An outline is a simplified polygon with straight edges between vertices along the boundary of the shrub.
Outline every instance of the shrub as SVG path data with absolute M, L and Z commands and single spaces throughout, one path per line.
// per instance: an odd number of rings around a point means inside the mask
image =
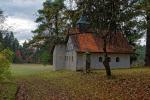
M 12 62 L 14 57 L 14 53 L 9 49 L 5 49 L 1 52 L 6 58 L 7 59 L 11 62 Z
M 8 49 L 6 49 L 1 52 L 0 53 L 0 80 L 3 80 L 9 77 L 10 77 L 11 73 L 10 72 L 10 65 L 12 61 L 13 57 L 13 52 L 12 52 Z
M 10 75 L 10 69 L 9 71 L 10 66 L 10 62 L 1 52 L 0 54 L 0 80 L 2 80 L 9 77 Z

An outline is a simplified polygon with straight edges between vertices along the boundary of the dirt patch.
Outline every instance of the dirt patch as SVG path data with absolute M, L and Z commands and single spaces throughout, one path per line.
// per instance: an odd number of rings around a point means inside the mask
M 27 91 L 24 83 L 20 83 L 19 85 L 18 83 L 18 87 L 16 93 L 15 100 L 28 100 Z
M 69 95 L 69 94 L 66 90 L 61 88 L 62 87 L 56 86 L 54 86 L 54 84 L 45 80 L 32 79 L 34 80 L 30 81 L 24 81 L 18 84 L 18 88 L 16 94 L 16 99 L 14 100 L 69 100 L 72 98 Z

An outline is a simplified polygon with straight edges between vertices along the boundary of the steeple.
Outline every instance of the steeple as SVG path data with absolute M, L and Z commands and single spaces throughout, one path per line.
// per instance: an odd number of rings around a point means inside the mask
M 86 32 L 89 28 L 90 24 L 87 20 L 87 17 L 85 16 L 81 16 L 79 20 L 78 20 L 76 24 L 78 29 L 79 29 L 80 32 Z

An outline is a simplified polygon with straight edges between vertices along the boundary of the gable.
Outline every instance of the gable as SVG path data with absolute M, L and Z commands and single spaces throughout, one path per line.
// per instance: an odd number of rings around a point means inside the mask
M 66 46 L 67 51 L 71 51 L 75 48 L 74 47 L 73 43 L 70 37 L 69 38 L 67 42 L 67 48 Z

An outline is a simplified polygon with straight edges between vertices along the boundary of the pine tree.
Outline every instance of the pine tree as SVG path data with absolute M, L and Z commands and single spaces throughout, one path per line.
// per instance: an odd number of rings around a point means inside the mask
M 55 47 L 55 44 L 62 42 L 64 42 L 64 36 L 65 38 L 64 32 L 67 24 L 65 23 L 67 23 L 67 19 L 66 18 L 63 14 L 65 9 L 64 0 L 46 0 L 43 4 L 43 9 L 38 10 L 38 14 L 39 14 L 38 18 L 36 19 L 36 23 L 40 23 L 39 24 L 37 29 L 32 32 L 36 34 L 35 35 L 31 41 L 29 41 L 29 44 L 33 46 L 35 46 L 39 49 L 44 48 L 46 45 L 49 52 L 49 56 L 53 54 L 52 53 L 51 50 L 52 52 L 54 45 Z
M 40 23 L 37 29 L 32 32 L 37 33 L 41 35 L 50 35 L 50 36 L 54 35 L 58 36 L 61 32 L 62 34 L 63 29 L 62 27 L 65 20 L 64 19 L 62 15 L 62 13 L 65 7 L 64 4 L 64 0 L 57 0 L 51 1 L 53 0 L 48 0 L 44 2 L 43 5 L 43 9 L 38 10 L 39 16 L 36 20 L 37 23 Z

